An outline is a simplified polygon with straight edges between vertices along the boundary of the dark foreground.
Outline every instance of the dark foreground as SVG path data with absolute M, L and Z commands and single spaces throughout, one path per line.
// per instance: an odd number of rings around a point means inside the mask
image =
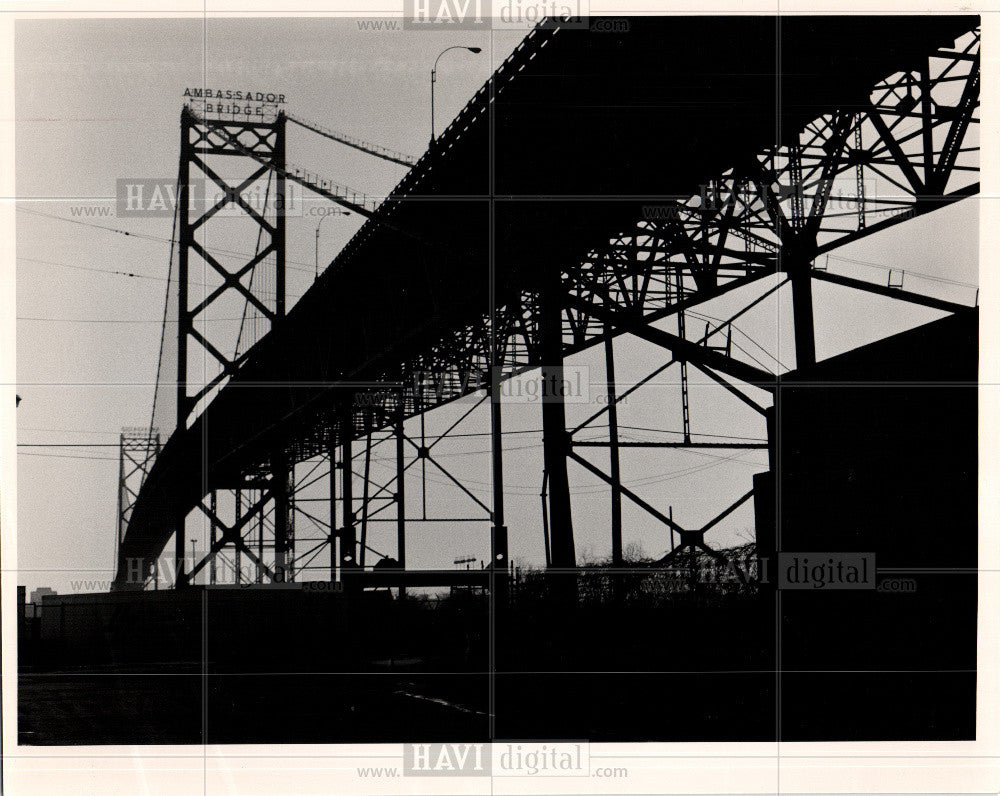
M 883 650 L 857 648 L 846 638 L 783 636 L 780 622 L 822 606 L 810 592 L 790 594 L 755 585 L 698 586 L 681 594 L 582 592 L 573 606 L 557 588 L 526 589 L 499 609 L 486 594 L 457 594 L 440 602 L 390 600 L 386 592 L 351 595 L 286 590 L 247 592 L 193 588 L 186 591 L 94 596 L 46 606 L 50 623 L 62 623 L 65 644 L 23 640 L 19 692 L 19 741 L 28 745 L 98 744 L 307 743 L 586 738 L 593 741 L 748 741 L 865 739 L 974 738 L 975 671 L 957 665 L 969 652 L 968 645 L 937 652 L 934 661 L 899 658 L 906 638 L 916 639 L 920 624 L 899 613 L 899 599 L 934 604 L 933 582 L 914 595 L 864 593 L 873 622 L 891 621 L 896 628 Z

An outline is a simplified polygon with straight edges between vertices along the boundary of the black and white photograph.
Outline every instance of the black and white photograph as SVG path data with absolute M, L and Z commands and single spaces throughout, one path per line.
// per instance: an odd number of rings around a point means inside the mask
M 3 788 L 12 794 L 351 794 L 996 793 L 1000 787 L 997 397 L 994 247 L 999 244 L 996 15 L 986 7 L 596 5 L 596 0 L 395 0 L 384 6 L 5 4 L 4 219 L 2 302 Z

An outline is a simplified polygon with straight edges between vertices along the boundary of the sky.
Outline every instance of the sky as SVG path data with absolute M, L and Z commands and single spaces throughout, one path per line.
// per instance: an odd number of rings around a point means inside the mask
M 440 132 L 521 38 L 515 31 L 452 34 L 361 30 L 356 20 L 20 20 L 16 30 L 17 289 L 18 469 L 18 583 L 66 591 L 95 589 L 113 573 L 119 430 L 149 424 L 157 366 L 172 220 L 118 218 L 113 214 L 116 179 L 128 177 L 175 179 L 182 94 L 187 86 L 247 87 L 286 94 L 289 112 L 413 156 L 424 151 L 429 135 L 429 69 L 437 53 L 453 44 L 482 47 L 482 55 L 453 51 L 442 59 L 436 89 L 436 125 Z M 767 464 L 763 451 L 623 452 L 623 479 L 661 511 L 671 506 L 682 525 L 697 528 L 749 489 L 750 477 Z M 973 284 L 978 282 L 978 200 L 972 199 L 839 250 L 836 256 Z M 510 401 L 504 411 L 507 508 L 512 558 L 536 566 L 543 561 L 540 518 L 541 457 L 540 414 L 538 404 Z M 937 317 L 938 313 L 829 285 L 815 285 L 818 355 L 824 358 Z M 385 195 L 405 170 L 293 127 L 289 131 L 289 160 L 373 195 Z M 634 394 L 619 410 L 624 439 L 664 439 L 680 428 L 680 392 L 675 368 Z M 488 522 L 459 522 L 416 525 L 410 534 L 409 565 L 448 568 L 454 558 L 488 554 Z M 691 371 L 691 421 L 694 432 L 763 439 L 763 420 Z M 794 364 L 788 298 L 783 295 L 743 319 L 736 340 L 773 370 Z M 488 412 L 479 410 L 455 431 L 469 435 L 441 442 L 439 462 L 489 504 Z M 578 557 L 594 561 L 608 555 L 608 487 L 571 464 Z M 313 281 L 316 217 L 290 219 L 287 256 L 290 305 Z M 621 338 L 616 344 L 620 390 L 664 362 L 664 352 L 643 341 Z M 472 518 L 477 508 L 432 467 L 428 472 L 429 516 Z M 625 502 L 626 543 L 661 556 L 668 544 L 667 531 Z M 599 347 L 569 361 L 590 374 L 590 401 L 566 408 L 571 426 L 602 407 L 603 365 Z M 362 218 L 340 216 L 323 223 L 320 262 L 328 262 L 361 224 Z M 724 547 L 752 540 L 753 513 L 746 506 L 711 534 L 708 542 Z M 468 403 L 428 415 L 425 428 L 431 436 L 450 425 Z M 722 317 L 759 287 L 697 309 L 703 315 Z M 395 529 L 388 522 L 372 529 L 371 546 L 391 554 Z M 409 514 L 420 510 L 421 480 L 416 475 L 407 483 Z M 374 456 L 373 473 L 387 475 L 393 465 L 389 449 Z M 598 451 L 587 458 L 605 465 Z M 691 313 L 689 325 L 705 322 Z M 415 420 L 406 431 L 420 433 Z

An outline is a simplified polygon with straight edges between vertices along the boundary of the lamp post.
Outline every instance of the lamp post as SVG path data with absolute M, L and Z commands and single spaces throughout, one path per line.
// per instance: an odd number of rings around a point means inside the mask
M 319 243 L 320 229 L 324 220 L 325 220 L 332 215 L 350 215 L 350 211 L 338 211 L 323 215 L 317 225 L 315 232 L 315 279 L 318 279 L 319 249 Z
M 478 47 L 471 47 L 459 45 L 455 45 L 444 49 L 436 58 L 431 71 L 431 135 L 430 142 L 432 145 L 435 139 L 434 110 L 434 89 L 436 78 L 437 64 L 443 54 L 451 50 L 460 49 L 466 50 L 474 54 L 479 54 L 482 50 Z
M 192 571 L 196 563 L 196 555 L 195 546 L 198 539 L 192 538 L 190 542 L 192 549 Z M 192 575 L 192 580 L 191 585 L 196 585 L 196 574 Z

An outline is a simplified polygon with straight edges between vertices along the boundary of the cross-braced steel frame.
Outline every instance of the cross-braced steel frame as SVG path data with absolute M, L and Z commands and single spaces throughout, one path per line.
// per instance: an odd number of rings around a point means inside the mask
M 161 442 L 158 429 L 152 428 L 148 430 L 123 430 L 119 438 L 119 467 L 116 540 L 115 558 L 117 567 L 121 570 L 127 564 L 120 560 L 121 545 L 141 487 L 160 450 Z M 157 572 L 145 573 L 153 578 L 154 587 L 157 582 Z
M 631 225 L 577 262 L 549 270 L 546 278 L 464 328 L 453 329 L 428 348 L 365 385 L 346 385 L 337 409 L 319 418 L 311 434 L 292 440 L 240 486 L 233 523 L 220 520 L 213 499 L 201 508 L 221 534 L 212 545 L 213 555 L 227 546 L 255 563 L 258 581 L 323 566 L 332 580 L 401 586 L 418 581 L 406 569 L 407 525 L 439 518 L 406 516 L 406 474 L 416 467 L 437 469 L 465 493 L 491 529 L 491 573 L 505 572 L 509 561 L 503 503 L 503 459 L 500 381 L 540 367 L 543 383 L 561 383 L 565 358 L 597 345 L 604 346 L 609 401 L 599 411 L 570 430 L 559 394 L 542 401 L 544 525 L 547 563 L 556 570 L 577 567 L 568 466 L 572 463 L 611 485 L 611 562 L 623 565 L 622 501 L 627 499 L 670 530 L 676 542 L 661 564 L 688 548 L 714 553 L 705 535 L 753 497 L 752 488 L 721 499 L 718 515 L 694 528 L 645 501 L 622 480 L 620 457 L 625 448 L 775 448 L 774 409 L 782 370 L 754 360 L 734 340 L 738 319 L 779 292 L 789 292 L 793 311 L 795 368 L 808 368 L 817 362 L 812 290 L 816 279 L 948 312 L 967 312 L 971 305 L 912 288 L 898 269 L 889 269 L 884 283 L 834 271 L 824 256 L 840 247 L 978 193 L 978 149 L 974 134 L 979 98 L 979 30 L 928 56 L 922 65 L 877 83 L 864 106 L 834 110 L 814 120 L 793 140 L 767 149 L 708 180 L 696 194 L 647 205 Z M 405 422 L 462 397 L 479 395 L 463 418 L 479 406 L 490 407 L 493 490 L 489 507 L 434 458 L 434 442 L 405 432 Z M 622 400 L 674 365 L 680 372 L 684 434 L 678 442 L 636 443 L 621 440 L 616 412 Z M 702 439 L 691 433 L 687 389 L 687 367 L 698 370 L 760 417 L 768 443 Z M 615 368 L 613 339 L 628 334 L 664 349 L 666 358 L 647 375 L 622 391 Z M 753 285 L 756 291 L 730 317 L 695 331 L 685 315 L 698 305 Z M 368 545 L 368 526 L 387 519 L 397 525 L 396 550 L 376 554 Z M 370 471 L 372 449 L 390 445 L 395 451 L 395 475 L 380 484 Z M 314 547 L 298 552 L 289 536 L 293 515 L 306 519 L 317 532 Z M 207 146 L 247 156 L 248 145 L 229 123 Z M 322 477 L 329 482 L 325 514 L 295 496 Z M 282 165 L 283 144 L 250 157 L 260 166 L 291 178 Z M 607 448 L 608 472 L 583 455 L 585 448 Z M 607 440 L 577 439 L 578 431 L 606 423 Z M 185 137 L 182 147 L 182 174 L 199 152 Z M 275 547 L 273 570 L 262 562 L 266 531 Z M 191 310 L 181 310 L 181 338 L 191 337 Z M 182 251 L 194 249 L 189 221 L 186 239 L 182 225 Z M 658 322 L 675 317 L 678 330 L 669 333 Z M 179 408 L 191 410 L 192 400 L 185 392 L 178 397 Z M 287 476 L 298 466 L 312 469 L 296 481 Z M 275 247 L 283 246 L 283 228 L 274 230 Z M 330 550 L 327 564 L 315 564 L 323 549 Z M 269 499 L 272 515 L 260 514 Z
M 540 367 L 543 382 L 560 381 L 564 358 L 602 342 L 606 350 L 609 405 L 570 432 L 566 430 L 564 406 L 557 396 L 543 404 L 545 472 L 543 494 L 547 560 L 556 569 L 576 566 L 567 462 L 573 462 L 612 486 L 612 562 L 622 563 L 621 499 L 627 498 L 680 536 L 664 563 L 686 548 L 708 550 L 704 535 L 753 496 L 752 489 L 732 500 L 710 523 L 687 529 L 643 500 L 621 482 L 617 406 L 621 399 L 674 364 L 681 370 L 684 436 L 681 442 L 653 444 L 662 447 L 759 447 L 756 443 L 694 441 L 690 434 L 685 371 L 689 363 L 767 420 L 774 408 L 753 393 L 775 395 L 780 374 L 732 350 L 735 321 L 779 290 L 790 290 L 794 319 L 795 367 L 805 369 L 816 363 L 812 286 L 815 279 L 949 312 L 964 312 L 970 305 L 907 288 L 898 269 L 888 268 L 884 284 L 833 272 L 824 256 L 837 248 L 978 193 L 978 147 L 969 132 L 978 122 L 980 66 L 978 29 L 947 48 L 931 53 L 919 68 L 889 76 L 874 87 L 865 106 L 828 112 L 807 126 L 792 143 L 772 147 L 708 181 L 698 194 L 646 206 L 636 223 L 573 266 L 476 323 L 450 333 L 433 348 L 403 365 L 403 384 L 412 384 L 407 410 L 414 414 L 469 393 L 487 383 Z M 639 383 L 617 396 L 612 339 L 627 333 L 664 348 L 671 358 Z M 724 322 L 708 325 L 702 335 L 688 335 L 684 322 L 685 310 L 775 275 L 781 275 Z M 608 442 L 574 441 L 574 434 L 606 414 Z M 598 445 L 608 447 L 610 475 L 579 454 L 579 449 Z M 678 333 L 669 333 L 653 324 L 674 315 L 678 320 Z M 421 374 L 433 374 L 430 385 L 421 384 Z M 772 447 L 774 423 L 767 422 Z
M 182 111 L 179 183 L 177 425 L 183 429 L 196 408 L 206 402 L 243 364 L 251 347 L 228 356 L 200 323 L 218 303 L 234 294 L 263 319 L 268 330 L 285 315 L 286 184 L 285 179 L 286 119 L 280 112 L 273 121 L 206 121 L 186 106 Z M 216 490 L 206 495 L 197 507 L 207 520 L 206 554 L 186 571 L 186 512 L 175 519 L 175 585 L 186 585 L 208 566 L 210 583 L 218 579 L 217 555 L 230 545 L 239 559 L 245 556 L 257 567 L 257 577 L 277 581 L 293 580 L 294 516 L 291 503 L 293 466 L 281 448 L 274 450 L 268 461 L 233 485 L 235 500 L 233 521 L 222 520 Z M 233 270 L 224 266 L 211 252 L 206 242 L 212 223 L 227 207 L 242 210 L 242 217 L 250 220 L 255 254 Z M 243 194 L 263 177 L 270 179 L 272 170 L 275 176 L 273 214 L 266 205 L 257 209 Z M 207 271 L 222 282 L 198 297 L 193 293 L 190 279 L 192 255 L 201 259 Z M 217 372 L 203 383 L 193 378 L 190 348 L 193 344 L 217 364 Z M 252 165 L 249 175 L 235 180 L 220 175 L 217 157 Z M 195 176 L 218 189 L 217 199 L 192 206 L 192 186 Z M 266 280 L 253 278 L 266 267 L 272 270 L 269 281 L 273 286 L 273 296 L 256 287 Z M 270 531 L 271 564 L 264 563 L 265 532 Z M 235 581 L 241 580 L 242 560 L 233 564 Z M 255 549 L 245 541 L 249 533 L 256 533 Z

